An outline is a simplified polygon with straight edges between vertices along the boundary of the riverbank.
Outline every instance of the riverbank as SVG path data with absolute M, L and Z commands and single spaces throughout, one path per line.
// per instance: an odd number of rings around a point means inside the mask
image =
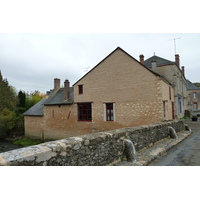
M 22 148 L 28 146 L 36 145 L 41 143 L 44 141 L 32 139 L 30 138 L 26 138 L 23 133 L 19 134 L 20 133 L 14 133 L 16 134 L 9 135 L 5 138 L 0 138 L 0 153 L 1 153 L 17 149 Z

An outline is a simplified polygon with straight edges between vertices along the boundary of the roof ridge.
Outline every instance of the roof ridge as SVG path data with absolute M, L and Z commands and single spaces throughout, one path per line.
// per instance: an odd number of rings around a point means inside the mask
M 76 84 L 86 76 L 93 70 L 97 67 L 105 60 L 115 52 L 115 51 L 120 50 L 130 57 L 135 61 L 141 65 L 152 73 L 157 76 L 161 76 L 160 75 L 156 73 L 149 69 L 144 65 L 132 56 L 123 49 L 122 48 L 118 46 L 118 47 L 109 54 L 102 60 L 96 65 L 88 72 L 77 81 L 72 85 L 74 86 Z

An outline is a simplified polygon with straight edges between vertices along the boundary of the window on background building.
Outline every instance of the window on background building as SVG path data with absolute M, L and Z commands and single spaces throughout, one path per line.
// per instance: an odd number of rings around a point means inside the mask
M 195 91 L 193 94 L 193 98 L 196 99 L 197 97 L 197 95 Z
M 113 107 L 113 103 L 106 103 L 106 121 L 114 121 L 114 114 Z
M 78 94 L 83 94 L 83 85 L 78 85 Z
M 175 106 L 173 101 L 172 104 L 172 119 L 175 119 L 175 112 L 174 114 Z
M 178 101 L 178 112 L 181 113 L 182 113 L 182 109 L 181 98 L 179 96 Z
M 83 104 L 78 104 L 78 121 L 92 121 L 92 108 L 91 103 L 81 103 Z
M 197 103 L 193 103 L 193 111 L 197 111 Z
M 169 98 L 171 101 L 171 87 L 169 85 Z
M 166 101 L 163 101 L 163 116 L 165 120 L 166 117 Z

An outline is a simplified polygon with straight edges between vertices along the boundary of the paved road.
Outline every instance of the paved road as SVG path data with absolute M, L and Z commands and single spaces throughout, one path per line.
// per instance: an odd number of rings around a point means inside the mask
M 167 152 L 167 154 L 162 156 L 163 157 L 159 158 L 148 165 L 149 166 L 200 166 L 200 118 L 198 118 L 198 122 L 191 122 L 191 120 L 189 120 L 186 122 L 191 128 L 193 132 L 191 135 L 182 142 Z

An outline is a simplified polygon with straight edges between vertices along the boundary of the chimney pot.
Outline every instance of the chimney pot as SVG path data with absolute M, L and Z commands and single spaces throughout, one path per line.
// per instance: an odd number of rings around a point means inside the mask
M 68 79 L 66 79 L 64 83 L 64 99 L 65 101 L 69 99 L 70 95 L 70 83 Z
M 140 56 L 140 63 L 144 65 L 144 55 L 140 55 L 139 58 Z
M 182 68 L 181 73 L 182 71 L 183 76 L 185 76 L 185 67 L 184 66 L 180 67 Z
M 151 61 L 152 71 L 156 72 L 157 70 L 157 64 L 156 60 L 153 60 Z
M 60 88 L 60 79 L 56 78 L 54 80 L 54 93 L 58 91 Z
M 175 62 L 180 69 L 180 57 L 177 53 L 175 56 Z

